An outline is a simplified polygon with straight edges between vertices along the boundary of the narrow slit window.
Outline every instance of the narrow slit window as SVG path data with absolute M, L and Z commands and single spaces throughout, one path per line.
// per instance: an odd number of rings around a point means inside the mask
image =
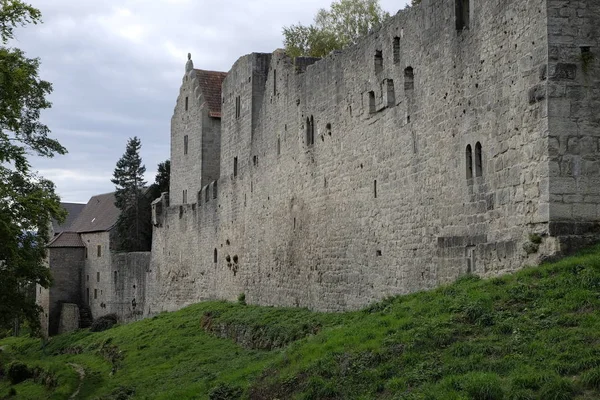
M 311 114 L 310 120 L 311 134 L 311 145 L 315 144 L 314 143 L 314 137 L 315 139 L 314 130 L 314 118 Z
M 188 135 L 184 135 L 184 155 L 187 155 L 188 153 Z
M 393 42 L 393 59 L 394 63 L 399 63 L 400 61 L 400 37 L 394 37 Z
M 470 18 L 470 0 L 455 0 L 456 26 L 457 31 L 461 31 L 469 28 Z
M 97 272 L 97 282 L 100 282 L 100 272 Z
M 477 177 L 481 177 L 482 175 L 482 147 L 480 143 L 481 142 L 477 142 L 475 148 L 475 176 Z
M 217 185 L 218 184 L 216 180 L 213 185 L 213 199 L 217 199 L 218 192 L 217 191 L 218 188 Z
M 409 66 L 409 67 L 405 68 L 404 75 L 404 87 L 405 91 L 409 91 L 414 90 L 414 72 L 413 68 Z
M 374 189 L 374 198 L 377 198 L 377 180 L 374 180 L 373 191 Z
M 394 83 L 392 79 L 386 79 L 384 84 L 385 88 L 386 100 L 385 104 L 389 107 L 393 107 L 395 104 L 395 94 Z
M 182 193 L 182 202 L 183 204 L 187 204 L 187 190 L 183 190 Z
M 186 97 L 185 100 L 185 111 L 188 111 L 188 97 Z
M 368 94 L 369 98 L 369 113 L 375 113 L 376 109 L 375 102 L 375 95 L 374 91 L 370 91 Z
M 465 154 L 466 160 L 466 178 L 469 180 L 473 178 L 473 166 L 472 149 L 471 145 L 467 145 Z
M 97 289 L 94 289 L 94 299 L 97 299 Z
M 114 282 L 115 286 L 117 284 L 118 272 L 116 271 L 114 271 Z
M 233 173 L 234 177 L 237 177 L 238 171 L 238 158 L 236 157 L 234 157 L 233 169 Z
M 374 61 L 375 71 L 376 73 L 380 73 L 383 69 L 383 54 L 382 50 L 376 50 L 375 52 Z
M 277 72 L 275 68 L 273 71 L 273 95 L 275 96 L 277 93 Z
M 218 261 L 218 252 L 216 248 L 214 250 L 213 261 L 216 265 Z
M 281 153 L 281 142 L 279 137 L 277 140 L 277 155 L 279 156 Z
M 210 199 L 209 187 L 210 189 L 209 185 L 207 185 L 205 191 L 205 203 L 208 203 Z
M 102 249 L 101 245 L 97 245 L 97 257 L 101 257 L 102 255 Z

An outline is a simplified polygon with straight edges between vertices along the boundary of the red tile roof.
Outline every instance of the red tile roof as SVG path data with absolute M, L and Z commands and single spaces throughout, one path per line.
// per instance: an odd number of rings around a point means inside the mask
M 90 199 L 85 207 L 71 226 L 69 230 L 80 233 L 87 232 L 109 231 L 115 225 L 120 214 L 120 210 L 115 205 L 115 197 L 113 192 L 94 196 Z
M 209 114 L 210 117 L 219 118 L 221 117 L 221 89 L 223 81 L 227 75 L 227 72 L 210 71 L 195 69 L 196 75 L 198 79 L 200 88 L 204 98 L 208 106 Z
M 47 247 L 52 248 L 76 248 L 85 247 L 81 239 L 79 234 L 75 232 L 61 232 L 53 238 L 47 246 Z

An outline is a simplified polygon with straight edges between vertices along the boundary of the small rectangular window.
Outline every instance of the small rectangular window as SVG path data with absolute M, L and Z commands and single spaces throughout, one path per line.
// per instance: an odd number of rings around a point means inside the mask
M 85 259 L 89 258 L 88 257 L 88 249 L 86 245 L 85 250 Z
M 470 17 L 470 0 L 455 0 L 456 28 L 459 32 L 465 29 L 469 29 Z
M 101 245 L 97 245 L 97 257 L 101 257 L 102 255 L 102 247 Z
M 400 61 L 400 38 L 398 37 L 394 37 L 393 42 L 393 59 L 394 63 L 399 63 Z
M 188 97 L 186 97 L 185 100 L 185 111 L 189 110 L 188 109 Z
M 187 190 L 183 190 L 182 193 L 182 202 L 183 204 L 187 204 Z
M 236 99 L 236 106 L 235 115 L 236 119 L 240 117 L 241 113 L 241 101 L 240 96 L 237 96 Z
M 369 113 L 375 113 L 376 111 L 375 99 L 375 95 L 374 91 L 370 91 L 368 94 L 369 98 Z
M 97 299 L 97 289 L 94 289 L 94 299 Z
M 89 275 L 90 274 L 86 275 L 86 282 L 89 282 Z
M 97 282 L 100 282 L 100 272 L 97 272 Z
M 187 155 L 188 153 L 188 135 L 185 135 L 184 138 L 184 155 Z
M 236 177 L 238 173 L 238 158 L 236 157 L 234 157 L 233 173 L 234 177 Z
M 375 71 L 376 73 L 380 73 L 383 69 L 383 54 L 382 50 L 376 50 L 375 52 L 374 61 Z

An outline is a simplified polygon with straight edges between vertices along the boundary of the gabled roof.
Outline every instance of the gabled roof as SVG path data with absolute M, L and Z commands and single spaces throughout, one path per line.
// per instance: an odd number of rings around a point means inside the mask
M 227 72 L 210 71 L 195 69 L 196 75 L 204 98 L 208 106 L 209 114 L 210 117 L 219 118 L 221 117 L 221 90 L 223 81 L 227 75 Z
M 61 206 L 68 212 L 67 216 L 65 220 L 61 225 L 56 220 L 52 220 L 53 233 L 57 234 L 64 231 L 69 231 L 70 227 L 87 204 L 77 203 L 70 203 L 60 202 Z
M 115 205 L 115 199 L 114 192 L 93 196 L 79 215 L 70 228 L 70 231 L 81 233 L 92 232 L 109 231 L 115 225 L 120 214 L 120 210 Z
M 81 239 L 79 234 L 75 232 L 61 232 L 51 240 L 47 247 L 52 248 L 78 248 L 85 247 Z

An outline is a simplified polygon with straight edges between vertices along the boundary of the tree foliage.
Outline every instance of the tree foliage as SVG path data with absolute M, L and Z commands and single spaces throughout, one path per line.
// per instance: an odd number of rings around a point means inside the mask
M 38 24 L 41 17 L 40 11 L 18 0 L 0 0 L 0 326 L 6 326 L 14 320 L 26 319 L 35 332 L 39 326 L 38 315 L 41 309 L 35 303 L 34 297 L 26 290 L 37 283 L 46 288 L 51 284 L 51 275 L 45 263 L 46 249 L 51 219 L 64 220 L 65 214 L 52 182 L 44 179 L 31 170 L 28 155 L 51 157 L 57 154 L 65 154 L 66 150 L 57 140 L 48 137 L 49 128 L 39 120 L 41 111 L 52 105 L 45 97 L 52 92 L 52 85 L 38 77 L 39 59 L 29 59 L 21 49 L 9 47 L 9 43 L 14 37 L 14 29 L 31 23 Z
M 160 197 L 163 192 L 168 192 L 170 184 L 170 160 L 167 160 L 158 164 L 157 173 L 155 177 L 155 182 L 151 186 L 149 191 L 151 196 L 149 197 L 153 200 Z
M 306 26 L 299 24 L 283 28 L 284 42 L 286 53 L 291 57 L 303 56 L 318 57 L 324 57 L 332 51 L 355 43 L 358 39 L 379 26 L 390 17 L 389 13 L 382 10 L 378 0 L 338 0 L 331 4 L 330 10 L 320 9 L 316 15 L 313 24 Z
M 139 152 L 141 148 L 141 142 L 136 136 L 128 140 L 125 153 L 117 162 L 111 182 L 116 185 L 115 204 L 121 211 L 116 225 L 118 237 L 117 247 L 118 251 L 150 251 L 151 239 L 150 203 L 146 195 L 144 176 L 146 169 L 142 162 Z

